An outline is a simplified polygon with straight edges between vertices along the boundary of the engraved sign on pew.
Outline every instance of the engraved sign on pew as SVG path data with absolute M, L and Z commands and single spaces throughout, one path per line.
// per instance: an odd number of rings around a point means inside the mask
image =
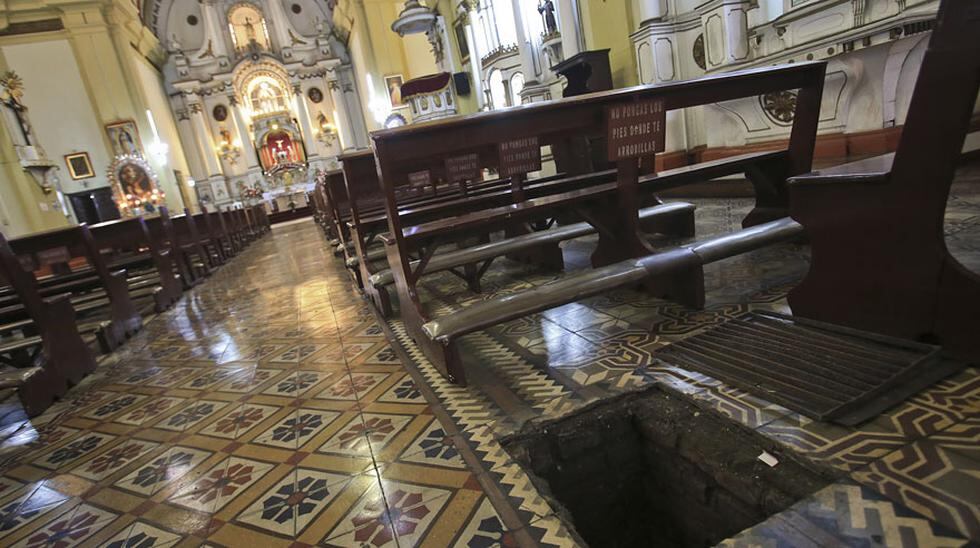
M 36 253 L 38 264 L 44 266 L 55 264 L 66 263 L 71 260 L 71 255 L 65 247 L 58 247 L 39 251 Z
M 450 183 L 455 183 L 460 181 L 475 180 L 479 178 L 479 156 L 475 153 L 447 158 L 445 161 L 445 169 L 447 177 Z
M 425 188 L 431 184 L 430 172 L 426 169 L 421 171 L 413 172 L 408 174 L 408 179 L 411 187 L 416 188 Z
M 649 156 L 665 150 L 666 111 L 662 99 L 651 99 L 607 107 L 606 112 L 608 150 L 609 161 L 615 161 L 644 156 Z
M 517 175 L 523 175 L 527 173 L 541 170 L 541 153 L 539 141 L 536 136 L 501 142 L 498 147 L 499 157 L 499 172 L 502 177 L 511 177 Z

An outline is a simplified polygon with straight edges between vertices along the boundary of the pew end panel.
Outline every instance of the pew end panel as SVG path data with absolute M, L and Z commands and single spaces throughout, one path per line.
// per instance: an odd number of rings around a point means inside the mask
M 980 87 L 980 40 L 976 39 L 980 10 L 976 2 L 947 0 L 941 1 L 935 26 L 922 60 L 899 143 L 895 153 L 794 177 L 789 182 L 793 218 L 805 226 L 811 243 L 811 266 L 803 281 L 788 294 L 794 315 L 898 337 L 940 344 L 947 355 L 969 362 L 980 363 L 980 275 L 965 268 L 947 249 L 943 229 L 945 211 L 956 168 L 960 161 Z

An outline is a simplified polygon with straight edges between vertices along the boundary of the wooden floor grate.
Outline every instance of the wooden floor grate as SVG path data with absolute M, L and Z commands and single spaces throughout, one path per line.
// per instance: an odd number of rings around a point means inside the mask
M 939 347 L 768 312 L 753 312 L 659 350 L 656 357 L 663 362 L 703 373 L 815 419 L 853 425 L 871 418 L 929 385 L 961 368 L 960 364 L 941 359 Z

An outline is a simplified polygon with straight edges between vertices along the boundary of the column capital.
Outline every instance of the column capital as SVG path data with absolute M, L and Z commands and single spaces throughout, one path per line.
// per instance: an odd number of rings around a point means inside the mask
M 191 114 L 201 114 L 203 111 L 201 102 L 193 102 L 188 104 L 188 108 Z
M 230 106 L 235 107 L 239 105 L 239 101 L 237 97 L 234 93 L 232 93 L 227 96 L 229 103 Z

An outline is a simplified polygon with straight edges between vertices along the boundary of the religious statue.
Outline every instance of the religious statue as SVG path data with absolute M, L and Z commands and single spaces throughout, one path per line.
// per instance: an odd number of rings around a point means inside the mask
M 555 7 L 552 0 L 539 0 L 539 4 L 537 10 L 543 16 L 546 33 L 551 34 L 558 32 L 558 28 L 555 16 Z
M 12 111 L 17 122 L 25 145 L 33 145 L 32 138 L 32 129 L 27 116 L 27 107 L 22 103 L 23 91 L 23 81 L 14 71 L 7 71 L 0 76 L 0 103 L 7 107 Z
M 246 37 L 249 43 L 257 42 L 256 37 L 256 32 L 253 24 L 250 18 L 246 17 L 244 23 Z

